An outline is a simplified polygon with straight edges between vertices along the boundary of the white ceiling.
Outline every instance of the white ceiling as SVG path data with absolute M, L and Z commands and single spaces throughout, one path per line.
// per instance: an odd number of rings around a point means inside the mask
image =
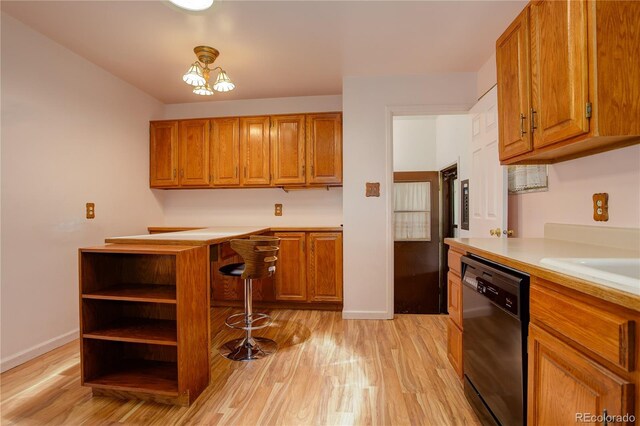
M 3 11 L 165 103 L 315 95 L 341 94 L 343 76 L 419 74 L 429 72 L 476 72 L 492 53 L 496 39 L 526 4 L 526 0 L 510 1 L 241 1 L 216 0 L 212 8 L 204 12 L 186 12 L 164 1 L 3 1 L 0 6 Z M 237 86 L 236 90 L 207 97 L 194 95 L 180 77 L 195 59 L 192 48 L 202 44 L 217 48 L 221 53 L 215 64 L 223 67 Z

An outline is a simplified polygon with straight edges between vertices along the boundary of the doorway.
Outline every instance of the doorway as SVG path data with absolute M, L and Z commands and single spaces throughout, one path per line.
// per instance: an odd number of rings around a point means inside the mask
M 440 244 L 439 221 L 439 174 L 434 171 L 394 172 L 394 294 L 395 292 L 394 309 L 395 313 L 431 314 L 440 312 L 439 257 Z
M 442 226 L 441 233 L 442 238 L 439 245 L 440 255 L 440 313 L 446 313 L 448 304 L 447 302 L 448 288 L 447 272 L 449 266 L 447 252 L 448 248 L 444 243 L 444 238 L 453 238 L 459 235 L 457 222 L 459 205 L 459 201 L 457 188 L 458 178 L 458 166 L 455 164 L 440 171 L 441 203 L 441 222 Z

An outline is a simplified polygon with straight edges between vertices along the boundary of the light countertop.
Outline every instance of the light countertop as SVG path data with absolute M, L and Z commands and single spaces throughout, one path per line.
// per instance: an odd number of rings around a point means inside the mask
M 633 288 L 595 277 L 578 273 L 540 262 L 545 258 L 631 258 L 636 259 L 640 257 L 640 250 L 630 250 L 545 238 L 446 238 L 445 243 L 452 247 L 501 263 L 529 274 L 561 284 L 583 292 L 591 294 L 634 309 L 640 309 L 640 287 Z
M 206 245 L 219 244 L 235 238 L 244 238 L 251 235 L 264 233 L 269 231 L 270 227 L 232 226 L 219 226 L 213 227 L 176 232 L 137 235 L 107 238 L 105 243 L 130 244 L 193 245 Z

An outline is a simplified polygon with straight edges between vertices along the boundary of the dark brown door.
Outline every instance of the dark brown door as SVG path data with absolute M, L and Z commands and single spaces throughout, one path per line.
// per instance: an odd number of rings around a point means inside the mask
M 412 313 L 416 314 L 439 313 L 439 281 L 439 195 L 438 172 L 395 172 L 394 177 L 394 262 L 395 280 L 394 287 L 395 313 Z

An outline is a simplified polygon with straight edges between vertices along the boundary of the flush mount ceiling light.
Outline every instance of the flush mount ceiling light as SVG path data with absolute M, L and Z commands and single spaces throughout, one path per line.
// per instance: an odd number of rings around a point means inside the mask
M 200 11 L 205 10 L 212 6 L 214 0 L 168 0 L 173 4 L 181 8 L 191 11 Z
M 198 46 L 194 48 L 194 52 L 199 59 L 191 65 L 183 77 L 183 81 L 189 85 L 194 86 L 193 93 L 200 95 L 207 96 L 213 95 L 214 91 L 225 92 L 231 91 L 235 88 L 235 84 L 230 79 L 227 74 L 222 68 L 218 67 L 211 69 L 208 66 L 214 62 L 219 55 L 219 51 L 209 46 Z M 216 80 L 212 88 L 209 82 L 210 72 L 219 70 Z

